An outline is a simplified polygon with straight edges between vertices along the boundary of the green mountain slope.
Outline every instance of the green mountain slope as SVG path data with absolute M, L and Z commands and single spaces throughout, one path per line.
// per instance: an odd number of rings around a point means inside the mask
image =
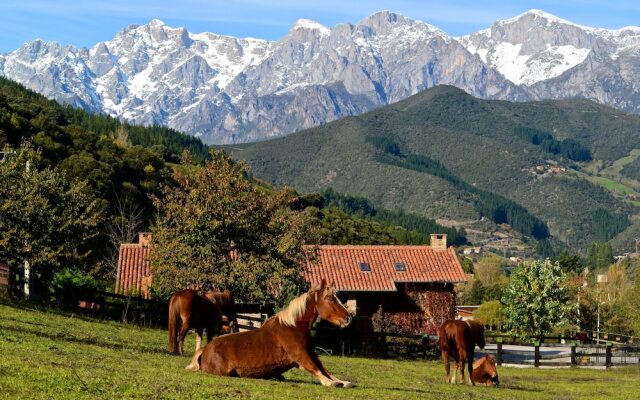
M 358 117 L 351 117 L 275 140 L 226 148 L 238 158 L 246 159 L 252 166 L 256 176 L 279 185 L 288 184 L 303 192 L 320 191 L 330 187 L 341 193 L 369 198 L 375 206 L 416 213 L 437 219 L 483 232 L 488 241 L 505 241 L 497 225 L 480 224 L 482 215 L 498 224 L 504 221 L 487 214 L 479 203 L 502 199 L 523 210 L 508 223 L 515 228 L 514 220 L 524 216 L 542 221 L 554 238 L 575 249 L 583 249 L 591 242 L 611 238 L 625 228 L 627 219 L 636 209 L 621 197 L 573 172 L 587 165 L 574 160 L 586 162 L 592 158 L 608 165 L 640 146 L 640 118 L 584 100 L 551 101 L 524 103 L 479 100 L 453 87 L 440 86 Z M 427 168 L 416 168 L 414 161 L 421 159 L 435 161 L 446 174 Z M 549 140 L 540 142 L 523 133 L 532 131 L 547 135 Z M 604 211 L 616 222 L 613 227 L 602 227 Z M 524 229 L 519 229 L 521 234 L 533 236 Z M 506 237 L 517 237 L 512 230 Z

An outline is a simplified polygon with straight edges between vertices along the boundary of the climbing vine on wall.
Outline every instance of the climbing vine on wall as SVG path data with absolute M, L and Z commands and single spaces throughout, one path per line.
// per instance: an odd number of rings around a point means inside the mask
M 456 295 L 448 284 L 444 288 L 442 284 L 423 285 L 411 284 L 405 284 L 402 289 L 409 300 L 415 304 L 417 311 L 397 312 L 387 312 L 381 305 L 372 317 L 372 323 L 375 331 L 396 334 L 437 334 L 438 329 L 444 321 L 455 318 Z

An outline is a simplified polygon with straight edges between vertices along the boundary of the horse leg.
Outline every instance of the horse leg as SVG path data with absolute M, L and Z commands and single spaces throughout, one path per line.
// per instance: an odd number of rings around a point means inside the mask
M 183 322 L 179 333 L 178 342 L 178 352 L 179 354 L 183 354 L 183 347 L 185 338 L 190 326 L 190 321 L 188 320 L 183 320 Z
M 196 330 L 196 344 L 195 351 L 198 351 L 201 347 L 202 338 L 204 329 L 203 328 L 199 328 L 197 329 Z
M 473 368 L 474 356 L 474 352 L 472 351 L 468 353 L 467 360 L 469 376 L 469 383 L 474 386 L 475 386 L 475 382 L 473 380 Z
M 351 388 L 356 386 L 352 382 L 340 380 L 329 372 L 324 366 L 316 353 L 311 351 L 310 354 L 312 359 L 317 366 L 324 375 L 329 378 L 334 382 L 338 382 L 345 388 Z
M 459 353 L 458 364 L 457 368 L 460 370 L 460 383 L 464 384 L 465 382 L 465 362 L 467 358 L 467 354 L 465 349 L 460 349 Z
M 211 342 L 211 341 L 213 338 L 215 328 L 214 327 L 210 327 L 206 329 L 207 335 L 207 343 Z
M 198 371 L 200 368 L 200 363 L 202 354 L 204 350 L 205 349 L 197 349 L 192 358 L 192 359 L 191 363 L 187 366 L 184 368 L 187 370 L 194 371 Z
M 446 377 L 445 379 L 446 383 L 450 383 L 450 365 L 449 356 L 447 351 L 442 351 L 441 354 L 443 360 L 445 365 L 445 369 Z
M 342 383 L 338 381 L 335 381 L 328 377 L 324 375 L 319 367 L 315 363 L 310 355 L 305 351 L 300 352 L 299 356 L 296 362 L 300 368 L 305 370 L 320 380 L 321 384 L 324 386 L 341 387 Z

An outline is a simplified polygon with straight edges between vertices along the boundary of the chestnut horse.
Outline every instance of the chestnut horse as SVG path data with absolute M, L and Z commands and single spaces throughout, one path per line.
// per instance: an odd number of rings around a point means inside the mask
M 271 378 L 284 379 L 281 374 L 295 367 L 304 369 L 320 380 L 323 386 L 346 387 L 353 387 L 352 382 L 342 381 L 327 371 L 315 353 L 310 333 L 313 323 L 319 318 L 341 327 L 346 327 L 351 321 L 351 316 L 336 296 L 336 290 L 323 280 L 320 286 L 315 288 L 293 300 L 287 307 L 269 319 L 259 328 L 255 330 L 220 336 L 206 346 L 195 353 L 191 363 L 186 369 L 195 371 L 200 369 L 213 375 L 270 379 Z
M 222 321 L 220 313 L 217 307 L 207 297 L 200 295 L 194 290 L 190 289 L 186 289 L 172 294 L 169 304 L 168 328 L 169 338 L 168 344 L 169 352 L 176 354 L 182 354 L 185 337 L 189 329 L 194 328 L 197 334 L 196 343 L 196 351 L 200 348 L 204 329 L 207 331 L 207 341 L 211 341 L 214 334 L 219 335 L 222 327 Z
M 495 356 L 491 355 L 485 355 L 485 356 L 475 361 L 473 365 L 472 382 L 477 383 L 483 384 L 486 386 L 492 385 L 499 386 L 499 380 L 497 372 L 496 360 Z
M 484 330 L 484 325 L 472 320 L 467 321 L 449 320 L 444 323 L 440 328 L 439 335 L 439 344 L 443 360 L 445 364 L 446 378 L 447 382 L 456 383 L 458 369 L 461 375 L 461 383 L 465 383 L 464 371 L 466 362 L 468 366 L 469 376 L 469 380 L 471 384 L 475 385 L 472 379 L 473 364 L 475 348 L 476 344 L 481 348 L 485 347 Z M 450 370 L 449 355 L 453 358 L 456 363 L 456 371 L 450 380 Z
M 235 304 L 233 296 L 229 290 L 225 290 L 222 292 L 210 291 L 206 292 L 204 296 L 214 303 L 218 309 L 221 315 L 225 316 L 227 318 L 231 332 L 238 332 L 236 311 L 235 310 Z

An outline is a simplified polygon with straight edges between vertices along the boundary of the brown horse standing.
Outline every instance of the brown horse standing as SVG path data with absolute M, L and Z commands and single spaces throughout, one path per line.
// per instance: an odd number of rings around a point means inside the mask
M 333 285 L 327 287 L 324 280 L 319 288 L 315 288 L 293 300 L 286 308 L 265 322 L 259 329 L 218 337 L 204 348 L 197 351 L 187 369 L 196 370 L 200 369 L 211 374 L 226 376 L 260 378 L 282 378 L 282 374 L 295 366 L 307 371 L 319 379 L 324 386 L 353 387 L 353 383 L 340 380 L 328 372 L 314 352 L 310 331 L 314 322 L 319 318 L 341 327 L 346 327 L 351 321 L 351 316 L 338 299 Z
M 477 345 L 481 348 L 485 347 L 484 328 L 482 324 L 471 320 L 467 321 L 449 320 L 442 325 L 439 332 L 439 344 L 443 360 L 445 364 L 446 378 L 447 382 L 456 383 L 458 369 L 460 370 L 461 378 L 461 383 L 465 383 L 464 371 L 466 362 L 468 366 L 470 384 L 475 384 L 472 379 L 473 366 L 475 347 Z M 456 371 L 450 380 L 450 370 L 449 355 L 453 358 L 456 363 Z
M 229 326 L 232 332 L 238 332 L 237 317 L 236 315 L 235 304 L 233 296 L 229 290 L 225 290 L 222 292 L 210 291 L 206 292 L 204 296 L 214 303 L 218 309 L 221 315 L 225 316 L 229 322 Z
M 172 294 L 169 304 L 169 319 L 168 323 L 169 339 L 168 347 L 170 352 L 176 354 L 182 354 L 185 336 L 190 328 L 194 328 L 197 334 L 196 345 L 196 351 L 200 348 L 204 329 L 207 331 L 207 341 L 210 342 L 214 334 L 218 335 L 221 331 L 222 321 L 220 313 L 218 309 L 207 297 L 199 295 L 195 290 L 187 289 Z

